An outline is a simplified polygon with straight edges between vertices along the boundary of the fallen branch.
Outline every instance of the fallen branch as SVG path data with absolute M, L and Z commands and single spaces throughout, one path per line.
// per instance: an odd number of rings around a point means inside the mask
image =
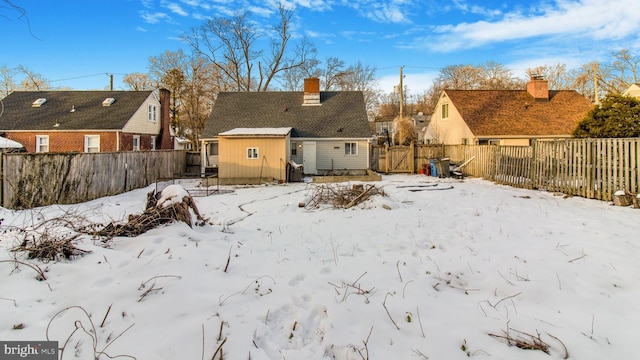
M 384 300 L 382 304 L 388 316 L 396 328 L 397 330 L 401 330 L 400 329 L 397 324 L 393 319 L 390 314 L 387 307 L 386 306 L 386 300 L 388 295 L 394 296 L 391 293 L 387 292 L 387 293 L 385 296 Z
M 521 349 L 528 350 L 538 350 L 542 351 L 548 355 L 550 346 L 543 341 L 540 337 L 541 334 L 533 335 L 509 328 L 507 322 L 507 331 L 503 331 L 503 335 L 499 335 L 490 333 L 488 335 L 495 338 L 506 339 L 508 346 L 515 346 Z M 510 336 L 509 330 L 515 331 L 521 335 L 517 337 Z M 526 338 L 522 336 L 523 334 Z

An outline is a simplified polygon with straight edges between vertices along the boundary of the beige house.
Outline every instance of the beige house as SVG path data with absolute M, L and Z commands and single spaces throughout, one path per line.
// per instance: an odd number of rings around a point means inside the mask
M 575 91 L 569 90 L 549 91 L 547 81 L 539 78 L 535 78 L 528 82 L 526 90 L 443 90 L 424 137 L 430 142 L 450 145 L 463 144 L 485 144 L 529 146 L 532 139 L 546 139 L 569 138 L 579 122 L 593 106 L 591 102 Z
M 632 84 L 623 94 L 623 96 L 629 96 L 634 97 L 640 99 L 640 84 Z
M 305 92 L 278 91 L 270 92 L 223 92 L 219 94 L 201 137 L 202 174 L 206 174 L 217 171 L 220 184 L 259 183 L 265 181 L 288 181 L 289 169 L 294 168 L 309 175 L 321 175 L 366 174 L 369 168 L 369 147 L 372 137 L 362 91 L 320 92 L 318 78 L 305 79 Z

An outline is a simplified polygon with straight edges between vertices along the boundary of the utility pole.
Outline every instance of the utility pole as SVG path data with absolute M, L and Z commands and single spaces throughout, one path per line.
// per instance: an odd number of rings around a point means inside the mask
M 598 74 L 597 76 L 598 68 L 598 63 L 594 62 L 593 66 L 594 78 L 593 77 L 594 85 L 594 99 L 595 105 L 599 105 L 600 104 L 599 99 L 598 78 Z
M 401 66 L 400 69 L 400 76 L 399 91 L 400 99 L 399 116 L 402 117 L 403 115 L 403 105 L 404 101 L 403 90 L 403 66 Z
M 110 91 L 113 91 L 113 74 L 105 73 L 105 75 L 107 75 L 110 79 Z

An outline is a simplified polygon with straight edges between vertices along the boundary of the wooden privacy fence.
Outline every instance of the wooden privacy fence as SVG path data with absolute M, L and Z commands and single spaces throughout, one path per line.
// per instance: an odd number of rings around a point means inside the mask
M 595 199 L 610 201 L 617 190 L 623 190 L 632 194 L 640 193 L 640 138 L 610 139 L 571 139 L 548 141 L 533 141 L 531 146 L 463 145 L 416 145 L 412 150 L 404 146 L 388 148 L 376 145 L 372 147 L 372 170 L 388 173 L 413 173 L 430 159 L 448 157 L 452 163 L 460 165 L 466 162 L 462 170 L 465 175 L 484 178 L 502 184 L 531 189 L 538 189 Z M 412 155 L 415 157 L 413 162 L 396 159 Z
M 166 151 L 149 151 L 98 153 L 80 153 L 2 154 L 2 206 L 11 209 L 29 208 L 54 204 L 72 204 L 121 193 L 152 184 L 159 178 L 169 178 L 186 171 L 186 151 L 164 150 Z
M 414 173 L 423 167 L 423 165 L 428 164 L 430 159 L 439 158 L 444 156 L 444 145 L 412 144 L 408 146 L 396 146 L 390 147 L 387 145 L 372 145 L 371 150 L 371 169 L 377 171 L 388 173 Z
M 464 174 L 477 177 L 482 177 L 503 184 L 532 189 L 538 189 L 595 199 L 610 201 L 617 190 L 622 190 L 634 194 L 640 193 L 640 138 L 614 139 L 572 139 L 549 141 L 533 141 L 531 146 L 477 146 L 469 145 L 445 146 L 445 152 L 453 162 L 460 163 L 474 157 L 463 169 Z

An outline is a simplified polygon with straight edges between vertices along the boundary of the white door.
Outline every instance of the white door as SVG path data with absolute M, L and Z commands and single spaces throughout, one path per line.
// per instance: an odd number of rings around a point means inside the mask
M 310 141 L 304 141 L 303 144 L 303 169 L 305 174 L 316 174 L 317 169 L 316 168 L 316 142 Z

